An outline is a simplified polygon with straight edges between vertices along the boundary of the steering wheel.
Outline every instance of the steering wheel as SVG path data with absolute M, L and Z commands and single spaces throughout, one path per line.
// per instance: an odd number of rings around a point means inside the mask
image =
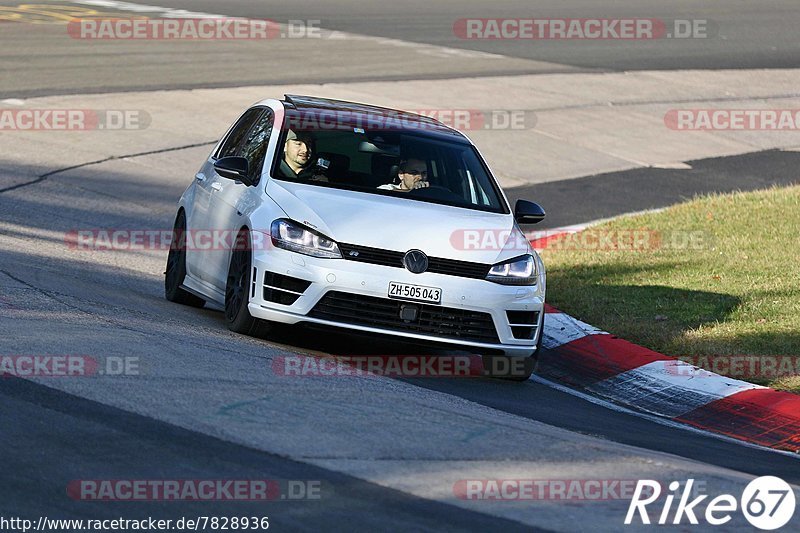
M 410 190 L 407 194 L 441 200 L 446 200 L 450 201 L 455 200 L 462 201 L 463 199 L 446 187 L 438 185 L 431 185 L 428 187 L 424 187 Z

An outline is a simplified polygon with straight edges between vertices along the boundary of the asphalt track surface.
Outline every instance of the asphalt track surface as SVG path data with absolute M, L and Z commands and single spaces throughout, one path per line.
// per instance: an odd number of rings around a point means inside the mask
M 548 213 L 547 219 L 531 229 L 555 228 L 613 217 L 622 214 L 661 208 L 692 199 L 697 195 L 757 190 L 777 186 L 793 185 L 799 183 L 796 170 L 800 164 L 800 153 L 791 151 L 770 150 L 739 155 L 687 162 L 691 169 L 673 169 L 643 168 L 507 189 L 508 200 L 529 199 L 540 203 Z
M 0 40 L 14 45 L 0 48 L 2 71 L 1 97 L 21 98 L 56 94 L 298 83 L 325 83 L 373 80 L 395 80 L 563 72 L 696 69 L 786 68 L 800 65 L 800 45 L 794 37 L 799 17 L 793 0 L 772 0 L 767 8 L 747 1 L 726 2 L 724 6 L 699 0 L 668 2 L 646 0 L 600 3 L 589 0 L 545 0 L 534 5 L 516 0 L 489 2 L 476 0 L 429 2 L 423 1 L 294 0 L 290 2 L 263 2 L 255 0 L 168 0 L 146 4 L 230 16 L 265 18 L 284 23 L 293 20 L 309 21 L 323 29 L 357 35 L 359 39 L 303 38 L 245 42 L 83 41 L 68 37 L 66 25 L 0 23 Z M 460 40 L 453 32 L 454 21 L 467 17 L 606 18 L 648 17 L 669 20 L 707 19 L 710 33 L 706 39 L 608 40 Z M 64 0 L 43 0 L 40 5 L 82 7 Z M 1 0 L 0 6 L 16 7 L 22 3 L 17 0 Z M 129 12 L 104 9 L 111 16 L 129 16 Z
M 15 379 L 0 379 L 0 444 L 6 466 L 0 492 L 0 510 L 5 515 L 82 517 L 141 516 L 177 517 L 195 514 L 271 513 L 285 529 L 432 530 L 445 526 L 450 530 L 513 530 L 521 525 L 416 497 L 240 443 L 236 434 L 192 431 L 136 412 L 146 403 L 197 401 L 219 385 L 214 368 L 245 357 L 269 358 L 278 353 L 408 354 L 420 349 L 393 340 L 302 328 L 283 329 L 266 341 L 226 333 L 221 312 L 180 307 L 163 300 L 158 274 L 164 254 L 155 254 L 157 263 L 148 275 L 132 273 L 127 262 L 138 261 L 135 254 L 83 256 L 66 251 L 58 237 L 36 236 L 17 229 L 64 231 L 71 227 L 168 227 L 174 217 L 172 202 L 185 186 L 185 178 L 168 179 L 154 192 L 147 173 L 158 166 L 146 165 L 144 175 L 127 175 L 94 166 L 56 174 L 36 182 L 0 193 L 0 209 L 5 237 L 19 243 L 17 251 L 2 252 L 3 315 L 0 325 L 6 353 L 54 353 L 75 353 L 140 354 L 149 375 L 106 384 L 71 380 L 43 385 Z M 796 458 L 657 423 L 603 407 L 533 381 L 517 385 L 484 379 L 398 380 L 413 389 L 406 399 L 386 400 L 379 388 L 370 399 L 360 395 L 351 409 L 358 413 L 358 400 L 380 405 L 388 401 L 415 401 L 419 391 L 430 391 L 601 440 L 669 454 L 754 475 L 777 475 L 800 484 L 800 462 Z M 333 491 L 330 500 L 259 504 L 220 502 L 211 505 L 182 502 L 118 503 L 72 501 L 64 495 L 65 486 L 72 479 L 207 479 L 249 477 L 267 474 L 272 478 L 320 480 Z M 311 385 L 306 395 L 333 394 L 326 404 L 351 387 L 338 381 L 323 389 Z M 494 451 L 501 456 L 544 460 L 536 449 L 512 452 Z M 349 439 L 369 439 L 368 435 L 351 433 L 358 424 L 338 428 Z M 726 160 L 704 163 L 724 173 Z M 314 431 L 299 420 L 290 431 Z M 225 402 L 236 400 L 235 388 L 227 388 Z M 399 421 L 377 418 L 368 424 L 395 424 Z M 233 384 L 242 377 L 233 372 L 224 375 Z M 285 405 L 304 400 L 290 394 Z M 131 407 L 125 410 L 108 405 L 116 402 Z M 156 410 L 174 410 L 166 403 Z M 280 394 L 267 388 L 260 394 Z M 184 390 L 187 400 L 176 400 Z
M 451 0 L 428 2 L 424 0 L 363 2 L 356 0 L 329 2 L 322 0 L 300 0 L 271 3 L 246 0 L 225 2 L 225 11 L 238 16 L 271 18 L 282 22 L 291 19 L 313 18 L 324 21 L 322 27 L 342 31 L 473 50 L 588 69 L 619 70 L 751 68 L 786 68 L 798 66 L 800 46 L 793 37 L 798 17 L 795 3 L 790 0 L 770 2 L 769 9 L 749 2 L 726 2 L 724 12 L 718 4 L 694 0 L 661 1 L 657 0 L 626 0 L 611 3 L 588 0 L 538 0 L 534 2 L 503 0 L 488 2 L 480 0 Z M 644 17 L 670 21 L 676 19 L 702 19 L 708 21 L 709 37 L 699 46 L 691 39 L 654 42 L 592 42 L 590 47 L 581 42 L 469 40 L 458 38 L 453 31 L 454 20 L 462 18 L 621 18 Z M 199 11 L 219 10 L 220 3 L 212 0 L 172 0 L 160 4 Z
M 521 524 L 419 498 L 308 464 L 297 462 L 170 425 L 18 379 L 3 380 L 0 390 L 4 413 L 14 413 L 13 419 L 3 416 L 1 443 L 9 467 L 4 469 L 0 508 L 4 516 L 39 516 L 104 519 L 156 516 L 161 519 L 202 516 L 272 516 L 272 526 L 279 530 L 353 531 L 400 530 L 433 531 L 446 524 L 449 531 L 489 530 L 495 528 L 511 531 L 531 531 Z M 111 479 L 131 477 L 133 471 L 138 479 L 252 479 L 255 473 L 268 471 L 272 479 L 310 480 L 320 481 L 320 495 L 335 494 L 315 501 L 230 502 L 79 502 L 65 497 L 65 488 L 72 479 L 80 479 L 88 470 Z M 33 476 L 31 472 L 47 472 L 42 476 Z
M 53 29 L 0 25 L 1 38 L 27 38 L 37 53 L 9 46 L 0 51 L 3 76 L 1 97 L 11 97 L 120 90 L 366 79 L 393 79 L 586 70 L 798 67 L 800 45 L 793 37 L 797 14 L 793 1 L 771 2 L 769 11 L 747 2 L 727 3 L 724 13 L 705 2 L 624 2 L 610 7 L 591 2 L 540 2 L 534 11 L 522 2 L 291 2 L 277 3 L 193 0 L 153 2 L 160 5 L 204 11 L 251 17 L 320 19 L 328 29 L 503 55 L 497 67 L 473 66 L 480 58 L 436 58 L 424 66 L 410 60 L 390 75 L 382 67 L 399 53 L 391 46 L 377 53 L 356 47 L 346 59 L 357 67 L 332 63 L 316 42 L 277 43 L 282 58 L 253 64 L 252 56 L 179 45 L 150 48 L 119 57 L 113 47 L 80 48 Z M 0 514 L 97 518 L 122 516 L 275 515 L 276 530 L 532 530 L 517 522 L 419 497 L 240 442 L 238 436 L 189 429 L 137 412 L 135 406 L 156 400 L 124 381 L 107 389 L 107 401 L 95 401 L 77 385 L 43 384 L 14 379 L 0 379 L 0 444 L 4 465 L 0 490 Z M 130 174 L 86 168 L 42 178 L 28 185 L 0 190 L 0 236 L 19 247 L 4 247 L 0 260 L 2 353 L 54 352 L 96 353 L 111 345 L 118 355 L 130 350 L 147 355 L 154 370 L 182 363 L 205 374 L 196 389 L 189 376 L 149 375 L 154 391 L 189 390 L 199 398 L 215 384 L 214 364 L 219 358 L 268 357 L 285 352 L 348 354 L 409 353 L 413 347 L 389 340 L 289 327 L 267 341 L 227 334 L 220 312 L 183 308 L 163 301 L 157 268 L 145 275 L 126 268 L 131 256 L 94 261 L 57 250 L 64 231 L 77 227 L 169 227 L 187 177 L 168 176 L 166 183 L 153 179 L 158 165 L 149 164 Z M 606 408 L 534 381 L 514 385 L 490 380 L 397 380 L 416 391 L 437 393 L 601 440 L 668 454 L 753 475 L 777 475 L 794 484 L 800 483 L 800 463 L 795 458 L 670 426 Z M 764 152 L 748 155 L 691 162 L 692 170 L 641 169 L 511 189 L 509 196 L 534 198 L 548 209 L 547 228 L 667 205 L 701 192 L 743 190 L 788 183 L 800 156 L 797 152 Z M 711 19 L 719 33 L 705 42 L 615 43 L 523 43 L 459 41 L 452 35 L 453 18 L 470 17 L 600 17 L 631 16 Z M 84 478 L 250 478 L 266 474 L 277 479 L 320 479 L 333 496 L 316 502 L 235 503 L 77 502 L 64 496 L 69 480 Z M 537 461 L 536 449 L 506 455 Z M 206 150 L 205 146 L 192 152 L 193 161 Z M 131 408 L 113 407 L 111 398 Z M 631 187 L 646 180 L 650 187 Z

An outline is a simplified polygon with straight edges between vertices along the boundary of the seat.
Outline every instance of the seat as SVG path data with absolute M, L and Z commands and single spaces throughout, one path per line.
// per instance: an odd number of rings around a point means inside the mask
M 318 157 L 328 160 L 330 163 L 329 167 L 324 172 L 330 181 L 336 183 L 350 183 L 349 169 L 350 165 L 350 158 L 347 156 L 342 154 L 327 152 L 318 152 Z
M 371 178 L 373 182 L 367 185 L 377 187 L 384 184 L 391 183 L 395 183 L 398 176 L 399 168 L 398 164 L 400 160 L 396 157 L 379 154 L 372 155 L 371 168 Z

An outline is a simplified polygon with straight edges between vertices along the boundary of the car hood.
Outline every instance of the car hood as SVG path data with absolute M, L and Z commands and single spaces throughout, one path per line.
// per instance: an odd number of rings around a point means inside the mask
M 287 213 L 289 218 L 307 225 L 338 242 L 396 251 L 421 250 L 430 256 L 490 264 L 531 252 L 530 247 L 510 214 L 496 214 L 389 196 L 272 179 L 265 192 Z

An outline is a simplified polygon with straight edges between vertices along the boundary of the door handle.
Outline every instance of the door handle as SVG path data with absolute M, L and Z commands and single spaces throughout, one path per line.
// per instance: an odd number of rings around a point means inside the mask
M 210 185 L 213 190 L 218 191 L 222 190 L 222 185 L 218 182 L 214 182 Z
M 202 182 L 206 180 L 206 176 L 202 173 L 198 173 L 195 175 L 195 179 Z

